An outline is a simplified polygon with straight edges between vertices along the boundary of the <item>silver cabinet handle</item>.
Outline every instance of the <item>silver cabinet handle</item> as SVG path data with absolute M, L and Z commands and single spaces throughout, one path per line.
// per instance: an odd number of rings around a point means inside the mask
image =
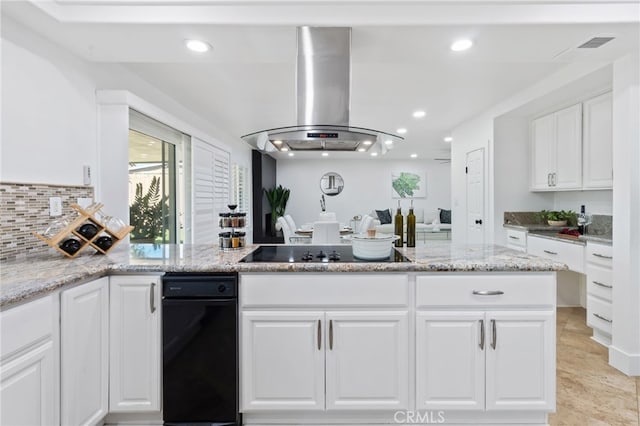
M 329 349 L 332 350 L 333 350 L 333 324 L 332 320 L 330 320 L 329 327 Z
M 516 240 L 520 240 L 520 239 L 519 237 L 511 236 L 510 234 L 509 238 L 512 239 Z
M 156 284 L 155 283 L 151 283 L 150 292 L 150 312 L 153 313 L 156 311 L 155 300 L 155 288 Z
M 476 295 L 485 296 L 503 295 L 504 293 L 503 291 L 497 290 L 473 290 L 472 294 Z
M 485 338 L 484 320 L 480 319 L 482 320 L 479 320 L 480 328 L 480 342 L 479 346 L 481 350 L 484 350 Z
M 606 259 L 612 259 L 612 256 L 609 256 L 598 253 L 593 253 L 593 256 Z
M 553 255 L 557 255 L 559 253 L 548 250 L 544 249 L 546 250 L 543 250 L 545 253 Z
M 321 332 L 322 334 L 321 327 L 321 320 L 318 320 L 317 337 L 317 342 L 318 350 L 321 350 Z
M 548 172 L 547 181 L 548 186 L 551 186 L 551 174 L 549 173 Z
M 556 174 L 557 173 L 552 173 L 552 186 L 554 186 L 555 187 L 557 183 Z
M 492 331 L 492 340 L 491 345 L 492 349 L 496 350 L 497 338 L 496 322 L 493 318 L 491 321 Z
M 614 287 L 612 285 L 608 285 L 594 280 L 592 282 L 596 285 L 606 288 L 612 289 L 610 288 Z
M 593 314 L 596 318 L 600 319 L 609 323 L 612 323 L 612 320 L 606 318 L 596 313 L 593 313 Z

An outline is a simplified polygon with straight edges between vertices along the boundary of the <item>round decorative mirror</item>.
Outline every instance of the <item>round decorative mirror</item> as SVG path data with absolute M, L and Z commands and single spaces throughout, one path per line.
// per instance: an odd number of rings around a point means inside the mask
M 320 181 L 320 187 L 322 191 L 325 195 L 332 196 L 339 195 L 342 191 L 344 186 L 344 182 L 342 177 L 338 174 L 334 172 L 328 172 L 323 175 Z

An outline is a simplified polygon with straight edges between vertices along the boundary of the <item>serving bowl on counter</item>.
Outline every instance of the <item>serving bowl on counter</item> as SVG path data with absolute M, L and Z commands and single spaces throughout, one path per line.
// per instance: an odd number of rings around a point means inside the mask
M 355 234 L 351 236 L 353 255 L 358 258 L 368 260 L 379 260 L 388 258 L 391 252 L 393 242 L 400 238 L 399 236 L 395 235 L 378 233 L 374 236 L 370 236 L 365 233 L 360 234 Z

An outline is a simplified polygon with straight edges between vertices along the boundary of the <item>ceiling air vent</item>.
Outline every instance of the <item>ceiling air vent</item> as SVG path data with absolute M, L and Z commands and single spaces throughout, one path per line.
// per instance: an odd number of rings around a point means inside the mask
M 586 49 L 598 48 L 607 43 L 615 38 L 616 37 L 594 37 L 581 45 L 577 47 L 580 48 L 588 48 Z

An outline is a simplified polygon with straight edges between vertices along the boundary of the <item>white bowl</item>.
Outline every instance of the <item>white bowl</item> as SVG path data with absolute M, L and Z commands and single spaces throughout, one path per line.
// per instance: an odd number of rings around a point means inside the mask
M 366 234 L 355 234 L 351 236 L 354 257 L 367 260 L 374 260 L 385 259 L 389 257 L 391 252 L 393 242 L 399 238 L 399 236 L 388 234 L 383 234 L 377 233 L 375 237 L 370 237 Z

